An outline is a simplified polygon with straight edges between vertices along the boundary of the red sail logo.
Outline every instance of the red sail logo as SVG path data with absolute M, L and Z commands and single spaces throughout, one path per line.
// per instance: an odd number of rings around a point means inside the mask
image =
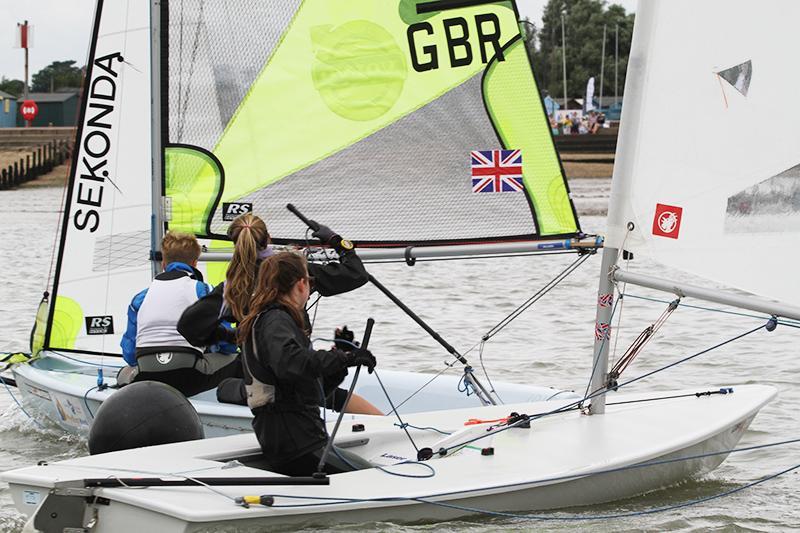
M 679 234 L 682 215 L 682 208 L 663 204 L 657 204 L 653 224 L 652 232 L 654 235 L 677 239 Z

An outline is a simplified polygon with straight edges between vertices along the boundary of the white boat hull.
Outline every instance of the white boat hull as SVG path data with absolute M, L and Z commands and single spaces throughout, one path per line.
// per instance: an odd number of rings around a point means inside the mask
M 653 400 L 692 391 L 639 395 L 611 394 L 606 415 L 586 416 L 575 410 L 533 421 L 530 429 L 514 428 L 495 434 L 458 451 L 425 462 L 436 470 L 436 475 L 425 479 L 396 477 L 376 469 L 333 475 L 329 486 L 241 487 L 228 486 L 216 488 L 229 496 L 275 494 L 276 506 L 243 508 L 203 487 L 95 489 L 95 495 L 110 500 L 108 505 L 86 505 L 84 520 L 97 519 L 94 533 L 142 530 L 145 525 L 169 533 L 235 525 L 237 531 L 280 524 L 299 525 L 385 521 L 397 522 L 447 519 L 472 514 L 476 511 L 443 506 L 431 502 L 494 511 L 533 512 L 614 501 L 662 488 L 711 470 L 724 460 L 728 453 L 631 469 L 636 464 L 728 451 L 735 446 L 760 408 L 776 394 L 773 387 L 749 385 L 736 388 L 733 394 Z M 18 509 L 32 515 L 56 481 L 93 477 L 140 476 L 183 472 L 187 475 L 245 477 L 265 475 L 265 471 L 249 466 L 221 468 L 226 461 L 235 457 L 247 463 L 246 457 L 259 453 L 256 441 L 250 434 L 110 453 L 3 473 Z M 386 417 L 360 417 L 367 431 L 337 436 L 337 444 L 346 446 L 360 439 L 370 441 L 348 449 L 374 461 L 386 456 L 402 458 L 415 455 L 404 434 Z M 530 414 L 551 411 L 554 402 L 533 403 L 406 415 L 406 423 L 456 431 L 470 418 L 492 419 L 512 410 Z M 444 437 L 431 431 L 412 430 L 417 445 L 438 449 L 446 439 L 458 443 L 484 431 L 486 426 L 472 426 L 460 437 Z M 387 468 L 406 473 L 423 474 L 427 471 L 419 465 L 395 465 Z M 493 446 L 495 455 L 483 456 L 480 448 Z M 136 475 L 124 465 L 137 465 Z
M 104 366 L 104 381 L 109 387 L 97 391 L 96 367 L 66 359 L 55 354 L 48 354 L 30 363 L 15 366 L 12 370 L 24 404 L 37 419 L 46 420 L 71 433 L 86 436 L 96 413 L 103 401 L 115 392 L 117 366 Z M 213 390 L 192 397 L 191 401 L 203 424 L 206 437 L 217 437 L 251 431 L 252 414 L 247 406 L 219 403 Z M 455 369 L 451 375 L 442 375 L 398 409 L 401 414 L 406 413 L 481 406 L 480 402 L 475 395 L 468 396 L 458 390 L 459 373 Z M 512 402 L 527 402 L 561 398 L 577 398 L 576 393 L 547 387 L 499 382 L 495 384 L 500 396 Z M 380 375 L 384 385 L 392 390 L 393 401 L 399 402 L 411 395 L 433 376 L 427 374 L 381 370 Z M 374 375 L 362 373 L 355 391 L 385 412 L 389 412 L 391 408 Z M 89 359 L 88 363 L 101 364 L 100 358 Z M 343 386 L 350 386 L 348 377 Z

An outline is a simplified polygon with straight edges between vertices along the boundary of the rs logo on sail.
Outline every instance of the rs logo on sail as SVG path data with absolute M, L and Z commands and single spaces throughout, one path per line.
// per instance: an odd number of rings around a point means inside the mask
M 111 149 L 110 131 L 113 126 L 109 119 L 114 110 L 116 91 L 116 79 L 119 73 L 114 70 L 115 62 L 121 62 L 124 58 L 118 53 L 113 53 L 96 59 L 93 64 L 99 74 L 94 77 L 88 89 L 87 107 L 85 113 L 84 131 L 81 139 L 79 165 L 76 170 L 80 177 L 73 182 L 78 185 L 75 191 L 77 204 L 88 207 L 88 209 L 80 208 L 76 210 L 73 219 L 74 226 L 79 230 L 97 231 L 101 219 L 97 208 L 102 206 L 104 184 L 109 175 L 107 156 Z

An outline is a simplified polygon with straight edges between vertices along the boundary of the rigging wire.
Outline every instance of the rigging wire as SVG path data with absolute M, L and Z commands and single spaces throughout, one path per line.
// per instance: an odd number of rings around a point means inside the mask
M 481 342 L 485 342 L 492 338 L 509 324 L 523 313 L 546 294 L 555 287 L 589 258 L 592 254 L 581 254 L 575 261 L 563 270 L 547 283 L 527 300 L 521 304 L 504 318 L 486 332 L 482 337 Z
M 581 406 L 584 402 L 591 399 L 608 393 L 610 389 L 605 388 L 594 391 L 590 394 L 586 395 L 582 398 L 549 411 L 534 415 L 523 415 L 515 422 L 502 427 L 494 431 L 483 434 L 463 442 L 441 449 L 445 453 L 457 447 L 462 447 L 484 438 L 493 436 L 499 433 L 526 423 L 557 414 L 577 406 Z M 774 323 L 773 319 L 765 324 L 752 329 L 716 344 L 701 351 L 664 366 L 631 379 L 617 385 L 616 389 L 618 389 L 658 373 L 707 353 L 763 329 L 769 329 Z
M 556 286 L 588 259 L 593 254 L 584 252 L 574 262 L 559 273 L 543 287 L 498 323 L 487 331 L 479 342 L 475 344 L 462 354 L 465 356 L 477 348 L 480 348 L 479 357 L 480 364 L 490 386 L 491 390 L 501 403 L 504 403 L 494 388 L 482 358 L 484 344 L 495 335 L 523 313 L 548 292 Z M 444 361 L 445 367 L 424 384 L 399 403 L 398 408 L 404 404 L 428 386 L 441 375 L 455 366 L 457 361 L 455 360 L 450 363 Z
M 638 354 L 642 352 L 644 348 L 675 310 L 680 302 L 680 297 L 670 303 L 655 322 L 643 330 L 625 352 L 612 367 L 608 374 L 610 382 L 616 382 L 617 379 L 632 362 Z M 620 307 L 620 316 L 622 311 Z M 617 334 L 617 340 L 620 334 Z
M 654 514 L 701 504 L 708 501 L 731 495 L 791 472 L 800 468 L 800 463 L 756 480 L 717 494 L 683 502 L 676 504 L 637 511 L 599 515 L 568 515 L 564 516 L 538 515 L 495 511 L 447 503 L 431 499 L 442 494 L 423 497 L 352 498 L 329 496 L 302 496 L 294 494 L 271 494 L 273 498 L 283 498 L 289 500 L 308 500 L 316 503 L 288 504 L 274 504 L 270 507 L 289 508 L 320 507 L 345 503 L 392 502 L 412 501 L 451 508 L 473 513 L 530 520 L 553 521 L 581 521 L 613 519 Z M 800 438 L 745 447 L 698 454 L 682 457 L 645 462 L 613 468 L 578 474 L 571 474 L 530 481 L 525 485 L 538 485 L 624 471 L 716 456 L 800 443 Z
M 699 310 L 714 312 L 749 318 L 753 318 L 759 320 L 764 320 L 769 318 L 768 316 L 732 311 L 716 308 L 695 305 L 683 303 L 677 304 L 682 307 Z M 663 299 L 662 299 L 637 295 L 629 293 L 624 293 L 625 297 L 638 299 L 652 302 L 669 304 L 671 302 Z M 783 318 L 779 318 L 777 322 L 780 325 L 785 325 L 791 327 L 800 327 L 800 321 Z

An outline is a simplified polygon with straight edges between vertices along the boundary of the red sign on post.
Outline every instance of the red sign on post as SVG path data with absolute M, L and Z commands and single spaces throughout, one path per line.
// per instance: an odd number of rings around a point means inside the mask
M 32 100 L 24 100 L 20 108 L 20 111 L 23 117 L 27 121 L 33 121 L 38 113 L 38 107 L 36 103 Z

